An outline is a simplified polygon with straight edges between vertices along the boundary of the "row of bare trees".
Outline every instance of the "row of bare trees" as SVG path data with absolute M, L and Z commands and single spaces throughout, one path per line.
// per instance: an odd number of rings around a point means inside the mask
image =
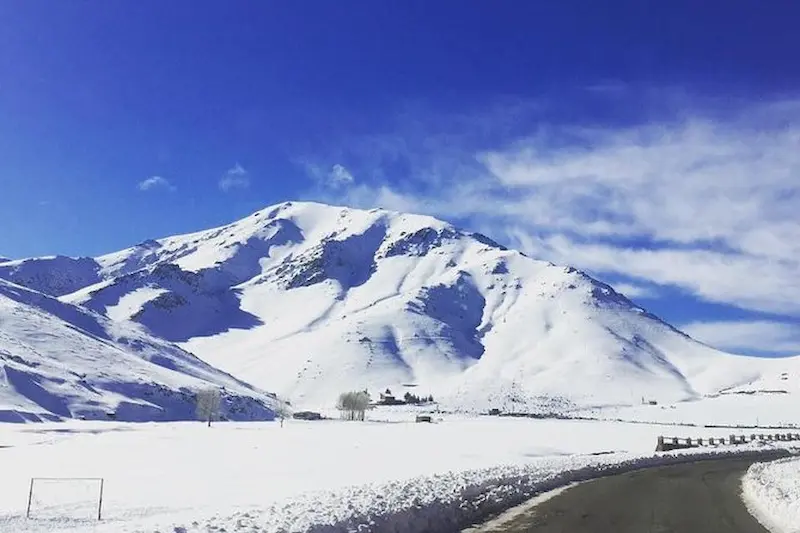
M 366 412 L 371 406 L 371 399 L 368 391 L 352 391 L 340 394 L 337 404 L 337 408 L 340 412 L 342 419 L 352 421 L 364 421 Z M 196 415 L 198 419 L 205 422 L 210 427 L 213 421 L 218 420 L 221 415 L 221 393 L 219 389 L 213 388 L 199 390 L 196 394 Z M 279 406 L 276 413 L 281 421 L 281 427 L 283 424 L 283 420 L 289 415 L 287 406 Z
M 371 399 L 367 391 L 353 391 L 342 393 L 339 397 L 337 404 L 337 408 L 340 412 L 342 419 L 353 421 L 364 421 L 366 410 L 370 408 Z
M 197 391 L 196 396 L 196 415 L 199 420 L 206 422 L 209 427 L 211 426 L 213 421 L 221 419 L 221 405 L 222 401 L 220 389 L 214 388 L 208 388 Z M 290 411 L 288 405 L 282 402 L 278 402 L 275 408 L 275 412 L 280 421 L 282 428 L 285 418 L 290 417 Z

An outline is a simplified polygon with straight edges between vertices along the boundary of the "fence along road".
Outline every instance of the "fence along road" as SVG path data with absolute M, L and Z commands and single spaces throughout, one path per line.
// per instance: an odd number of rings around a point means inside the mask
M 758 441 L 762 442 L 767 441 L 791 441 L 800 440 L 800 433 L 791 433 L 757 434 L 754 433 L 749 435 L 730 435 L 727 439 L 723 438 L 716 438 L 712 437 L 708 439 L 698 438 L 667 437 L 659 436 L 657 442 L 656 451 L 667 451 L 707 446 L 732 445 L 746 444 L 750 442 Z
M 645 469 L 588 481 L 572 487 L 551 499 L 515 514 L 507 522 L 470 530 L 481 533 L 755 533 L 769 533 L 748 512 L 740 496 L 741 477 L 756 458 L 733 458 L 701 461 L 690 463 Z

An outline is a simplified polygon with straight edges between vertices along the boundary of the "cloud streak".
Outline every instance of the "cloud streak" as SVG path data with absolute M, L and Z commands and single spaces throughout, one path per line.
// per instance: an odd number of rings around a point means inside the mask
M 362 165 L 347 165 L 370 179 L 329 194 L 325 199 L 367 207 L 377 206 L 431 214 L 485 229 L 533 256 L 639 282 L 676 287 L 699 298 L 752 310 L 800 315 L 800 209 L 800 102 L 787 101 L 747 107 L 723 118 L 695 114 L 654 123 L 605 128 L 543 126 L 508 139 L 502 145 L 485 148 L 476 136 L 461 136 L 453 131 L 428 132 L 417 123 L 415 135 L 425 138 L 425 144 L 415 144 L 407 134 L 366 139 L 362 148 L 351 140 L 350 155 L 363 153 Z
M 350 170 L 341 163 L 335 163 L 329 166 L 321 165 L 313 162 L 305 161 L 300 163 L 300 165 L 308 176 L 315 182 L 319 189 L 326 191 L 341 191 L 349 188 L 355 185 L 356 181 L 354 176 Z
M 696 339 L 715 347 L 730 351 L 771 353 L 786 355 L 800 355 L 800 329 L 797 325 L 778 321 L 757 320 L 755 321 L 725 321 L 695 322 L 683 325 L 681 329 Z
M 341 164 L 334 164 L 328 175 L 328 179 L 331 186 L 340 187 L 352 185 L 355 181 L 355 179 L 351 172 Z
M 612 284 L 615 290 L 629 298 L 634 299 L 643 299 L 656 298 L 658 295 L 657 291 L 653 290 L 652 288 L 637 284 L 625 282 L 619 282 Z
M 176 189 L 167 179 L 161 176 L 152 176 L 137 183 L 137 188 L 141 191 L 150 191 L 158 189 L 173 191 Z
M 219 188 L 224 192 L 228 192 L 235 189 L 244 189 L 249 187 L 250 183 L 250 175 L 248 171 L 239 164 L 238 163 L 226 171 L 220 179 L 218 183 Z

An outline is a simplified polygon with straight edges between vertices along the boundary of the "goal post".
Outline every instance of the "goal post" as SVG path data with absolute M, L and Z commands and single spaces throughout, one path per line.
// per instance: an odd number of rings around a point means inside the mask
M 104 489 L 104 478 L 94 478 L 88 477 L 74 478 L 34 477 L 30 479 L 26 512 L 26 518 L 63 518 L 92 519 L 101 520 Z

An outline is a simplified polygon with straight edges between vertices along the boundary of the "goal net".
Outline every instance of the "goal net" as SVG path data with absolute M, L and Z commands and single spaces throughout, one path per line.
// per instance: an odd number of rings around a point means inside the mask
M 26 517 L 36 519 L 54 519 L 101 520 L 104 479 L 100 478 L 31 478 Z

